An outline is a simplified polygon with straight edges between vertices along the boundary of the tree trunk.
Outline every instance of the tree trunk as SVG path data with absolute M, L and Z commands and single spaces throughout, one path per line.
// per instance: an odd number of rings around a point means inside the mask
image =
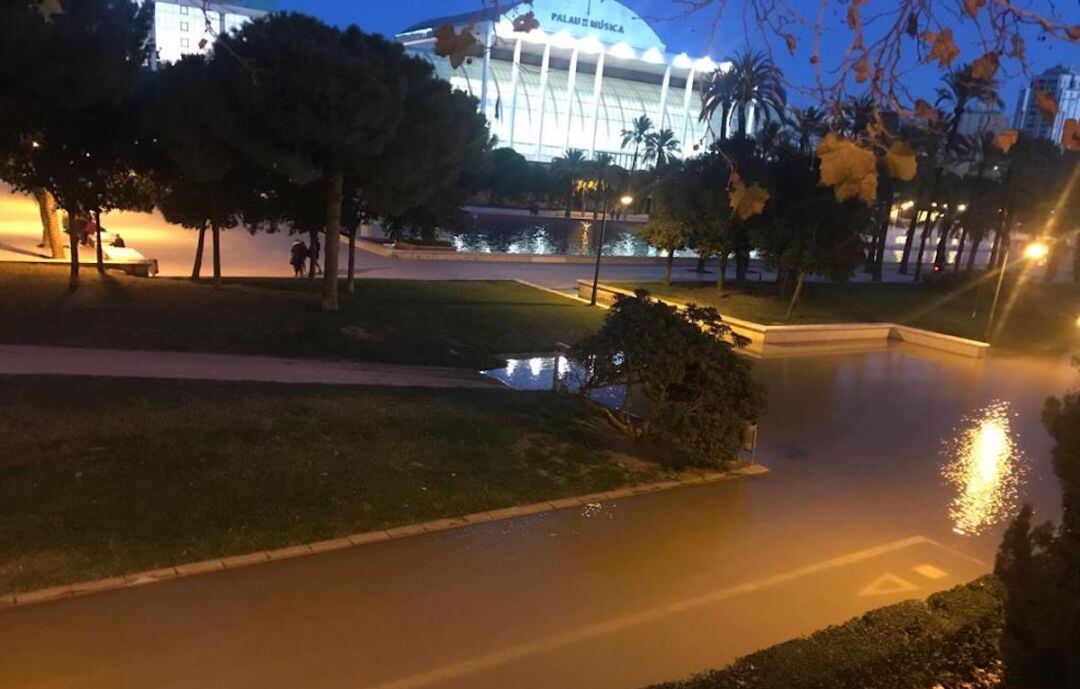
M 1002 229 L 999 227 L 995 232 L 990 254 L 986 267 L 988 271 L 997 267 L 997 259 L 1000 249 L 1000 241 L 1002 233 Z
M 346 288 L 347 293 L 352 294 L 355 289 L 355 267 L 356 237 L 357 229 L 354 225 L 349 232 L 349 242 L 348 265 Z
M 1045 272 L 1043 278 L 1044 282 L 1052 282 L 1057 271 L 1059 259 L 1059 242 L 1053 241 L 1049 241 L 1049 251 L 1046 260 Z
M 899 269 L 899 273 L 903 275 L 908 274 L 909 261 L 915 233 L 916 232 L 918 219 L 921 209 L 916 207 L 906 233 L 904 246 Z
M 94 212 L 95 232 L 96 254 L 96 267 L 99 274 L 104 274 L 105 272 L 101 231 L 100 210 L 95 208 Z
M 965 224 L 961 229 L 961 232 L 957 252 L 953 265 L 953 274 L 956 275 L 959 273 L 959 268 L 963 257 L 967 235 L 967 228 Z
M 719 258 L 719 264 L 717 284 L 718 290 L 722 292 L 726 289 L 726 273 L 729 261 L 728 251 L 723 250 Z
M 939 237 L 935 252 L 934 263 L 940 267 L 944 267 L 947 261 L 948 240 L 952 230 L 953 222 L 950 216 L 946 216 L 939 224 Z
M 881 282 L 883 278 L 883 269 L 884 259 L 890 224 L 889 212 L 887 208 L 884 216 L 879 226 L 878 235 L 878 239 L 873 258 L 872 275 L 872 281 L 877 282 Z
M 64 252 L 62 232 L 57 209 L 57 203 L 54 195 L 45 188 L 35 188 L 33 194 L 38 204 L 43 233 L 42 240 L 42 246 L 48 248 L 53 259 L 64 259 Z
M 722 106 L 721 135 L 721 140 L 726 140 L 728 137 L 728 122 L 730 115 L 730 105 L 725 102 Z M 663 128 L 662 122 L 660 127 Z
M 69 289 L 73 290 L 77 289 L 79 282 L 79 240 L 78 229 L 76 225 L 81 219 L 78 213 L 72 210 L 68 210 L 69 224 L 70 264 Z
M 785 321 L 789 321 L 792 315 L 802 290 L 805 274 L 803 271 L 799 271 L 794 291 L 789 306 L 787 313 L 785 317 Z
M 574 194 L 574 190 L 571 185 L 567 194 L 566 199 L 566 204 L 564 214 L 564 218 L 570 218 L 573 202 Z
M 205 224 L 199 228 L 195 256 L 191 278 L 194 281 L 199 281 L 201 278 L 201 272 L 205 246 L 206 225 Z
M 699 255 L 697 259 L 697 263 L 695 268 L 695 272 L 700 273 L 704 273 L 706 265 L 706 259 L 704 255 Z
M 978 236 L 974 241 L 968 253 L 965 269 L 965 273 L 971 273 L 974 269 L 976 259 L 978 250 L 983 240 L 982 236 Z
M 343 172 L 336 171 L 329 176 L 327 197 L 324 262 L 324 286 L 321 304 L 322 311 L 327 313 L 338 312 L 338 267 L 343 188 Z
M 669 249 L 666 263 L 665 284 L 669 286 L 671 285 L 672 272 L 673 268 L 674 256 L 674 249 Z
M 316 278 L 316 267 L 318 259 L 314 253 L 313 248 L 317 239 L 317 230 L 309 230 L 309 241 L 308 245 L 309 249 L 308 274 L 308 279 L 313 282 Z
M 220 288 L 222 278 L 221 261 L 220 238 L 220 228 L 216 221 L 211 223 L 213 275 L 213 284 L 215 288 Z
M 914 282 L 920 281 L 923 267 L 925 246 L 930 235 L 933 229 L 933 222 L 929 213 L 921 234 L 914 275 Z
M 746 282 L 749 262 L 749 253 L 743 250 L 738 250 L 735 252 L 736 266 L 736 281 L 741 284 Z

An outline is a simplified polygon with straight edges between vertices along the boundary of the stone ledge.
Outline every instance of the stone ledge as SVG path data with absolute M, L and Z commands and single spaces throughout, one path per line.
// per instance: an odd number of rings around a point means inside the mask
M 706 472 L 688 471 L 674 479 L 591 494 L 561 498 L 543 502 L 497 509 L 458 517 L 447 518 L 357 534 L 305 544 L 190 563 L 140 572 L 0 596 L 0 610 L 112 590 L 129 588 L 212 572 L 218 572 L 301 557 L 489 522 L 580 507 L 598 502 L 621 499 L 693 485 L 700 485 L 768 473 L 768 468 L 758 465 L 750 465 L 726 472 L 714 471 Z

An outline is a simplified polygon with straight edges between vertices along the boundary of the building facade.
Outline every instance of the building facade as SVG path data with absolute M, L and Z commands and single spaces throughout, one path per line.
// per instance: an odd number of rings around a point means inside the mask
M 1038 75 L 1033 81 L 1032 86 L 1021 91 L 1012 123 L 1014 128 L 1030 136 L 1048 139 L 1060 145 L 1065 121 L 1069 119 L 1080 119 L 1080 70 L 1070 66 L 1058 65 Z M 1035 93 L 1041 90 L 1050 95 L 1058 103 L 1058 112 L 1051 122 L 1046 121 L 1039 109 Z
M 622 148 L 622 134 L 641 114 L 649 117 L 657 129 L 672 129 L 684 157 L 713 139 L 718 128 L 700 120 L 702 83 L 719 67 L 710 58 L 668 53 L 665 43 L 640 16 L 615 0 L 537 0 L 500 3 L 501 9 L 423 20 L 396 35 L 409 53 L 431 61 L 438 75 L 456 88 L 476 96 L 501 146 L 512 147 L 530 160 L 546 162 L 574 148 L 591 155 L 607 152 L 626 168 L 632 164 L 633 151 Z M 454 70 L 447 59 L 434 56 L 435 31 L 449 23 L 459 32 L 467 26 L 488 50 Z M 531 31 L 515 31 L 514 23 L 531 11 L 541 26 Z
M 177 61 L 185 55 L 208 51 L 218 36 L 233 30 L 253 19 L 264 15 L 276 9 L 276 0 L 232 0 L 225 2 L 194 0 L 153 0 L 155 4 L 155 19 L 154 36 L 157 62 L 169 63 Z

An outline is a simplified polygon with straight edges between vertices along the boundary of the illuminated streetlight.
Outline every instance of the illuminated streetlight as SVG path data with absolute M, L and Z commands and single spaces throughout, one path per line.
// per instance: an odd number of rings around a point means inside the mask
M 1034 242 L 1026 246 L 1024 253 L 1024 257 L 1029 260 L 1035 261 L 1039 261 L 1045 258 L 1049 253 L 1049 247 L 1047 244 L 1040 242 Z
M 608 216 L 609 204 L 608 195 L 604 194 L 604 201 L 602 222 L 597 244 L 594 274 L 594 278 L 591 292 L 590 305 L 595 306 L 597 302 L 598 283 L 602 253 L 605 238 Z M 624 212 L 634 201 L 633 195 L 625 194 L 618 200 L 623 208 Z
M 986 342 L 990 342 L 998 304 L 1004 280 L 1004 276 L 1008 268 L 1010 248 L 1010 242 L 1006 242 L 1005 250 L 991 307 L 988 317 L 985 335 Z M 1037 241 L 1029 244 L 1024 248 L 1023 258 L 1033 263 L 1044 259 L 1049 253 L 1049 247 L 1046 243 Z
M 965 204 L 961 204 L 957 207 L 957 211 L 962 213 L 966 211 L 967 209 L 967 205 Z

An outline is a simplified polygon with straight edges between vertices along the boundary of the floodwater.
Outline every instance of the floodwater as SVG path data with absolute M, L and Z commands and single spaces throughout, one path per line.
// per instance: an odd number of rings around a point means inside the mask
M 282 561 L 0 612 L 0 689 L 50 686 L 126 688 L 216 686 L 329 689 L 633 689 L 723 665 L 739 655 L 836 623 L 874 608 L 955 586 L 989 571 L 1005 521 L 1023 501 L 1032 502 L 1039 518 L 1057 518 L 1060 493 L 1049 463 L 1051 442 L 1038 419 L 1044 400 L 1080 383 L 1066 360 L 992 357 L 979 361 L 902 345 L 879 351 L 759 360 L 754 370 L 769 389 L 769 410 L 761 421 L 756 460 L 773 470 L 768 475 L 648 494 Z M 517 381 L 550 379 L 543 362 L 525 361 L 507 375 Z
M 758 459 L 781 473 L 814 471 L 811 479 L 827 483 L 816 487 L 826 493 L 837 489 L 836 481 L 874 496 L 874 510 L 893 505 L 900 519 L 918 518 L 938 536 L 957 538 L 959 546 L 981 558 L 991 558 L 1004 525 L 1025 501 L 1034 504 L 1037 517 L 1053 520 L 1059 513 L 1059 489 L 1050 467 L 1050 441 L 1039 420 L 1044 399 L 1080 385 L 1080 377 L 1067 358 L 998 357 L 976 360 L 911 345 L 893 344 L 862 352 L 762 359 L 755 362 L 755 373 L 768 389 L 769 409 L 760 424 Z M 573 389 L 574 371 L 566 359 L 540 356 L 509 360 L 507 367 L 483 372 L 517 390 L 550 390 L 557 379 Z M 617 404 L 622 393 L 607 390 L 607 399 Z

